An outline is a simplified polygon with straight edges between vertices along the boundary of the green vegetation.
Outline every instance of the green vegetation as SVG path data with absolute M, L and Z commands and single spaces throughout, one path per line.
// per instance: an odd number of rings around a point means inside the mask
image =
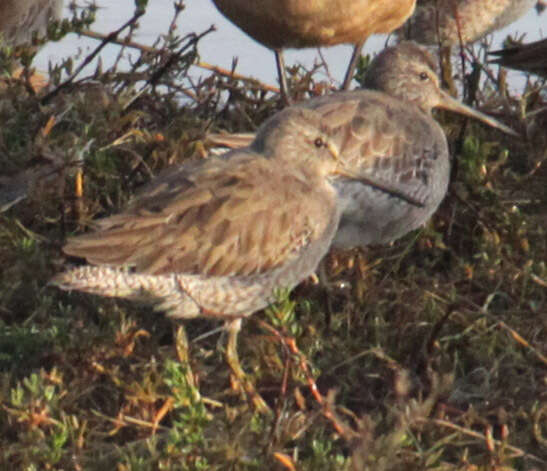
M 264 91 L 260 84 L 215 73 L 201 82 L 191 83 L 188 70 L 198 57 L 199 35 L 180 38 L 167 34 L 155 52 L 144 49 L 131 71 L 99 70 L 62 86 L 61 71 L 70 72 L 83 58 L 70 59 L 51 73 L 53 93 L 33 93 L 24 81 L 9 79 L 0 88 L 0 269 L 0 469 L 29 470 L 375 470 L 493 471 L 547 469 L 547 116 L 545 95 L 540 93 L 541 84 L 532 77 L 521 97 L 511 97 L 489 78 L 479 91 L 479 107 L 505 113 L 505 120 L 525 137 L 518 140 L 450 114 L 440 116 L 458 163 L 449 194 L 428 226 L 391 245 L 329 255 L 325 265 L 330 289 L 308 280 L 290 294 L 280 293 L 278 303 L 244 321 L 238 351 L 249 378 L 272 409 L 272 416 L 257 414 L 232 384 L 217 335 L 202 336 L 219 325 L 203 319 L 185 322 L 189 345 L 178 324 L 144 305 L 75 293 L 66 293 L 46 285 L 67 261 L 60 250 L 67 235 L 85 232 L 93 219 L 119 211 L 140 186 L 166 166 L 205 155 L 208 131 L 252 131 L 279 108 L 278 96 Z M 295 68 L 292 80 L 302 99 L 328 87 L 315 81 L 314 74 Z M 77 169 L 83 168 L 83 196 L 76 194 Z M 86 23 L 81 19 L 60 29 L 76 29 Z M 320 394 L 310 387 L 313 378 Z

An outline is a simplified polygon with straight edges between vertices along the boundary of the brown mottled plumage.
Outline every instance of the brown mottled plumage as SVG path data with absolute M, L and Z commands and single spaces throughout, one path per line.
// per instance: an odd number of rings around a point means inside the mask
M 130 267 L 133 272 L 126 275 L 143 274 L 157 276 L 187 275 L 191 281 L 202 280 L 212 286 L 241 279 L 245 290 L 254 283 L 264 284 L 269 275 L 272 281 L 260 296 L 249 297 L 245 291 L 238 302 L 223 303 L 224 292 L 219 290 L 215 299 L 208 298 L 203 307 L 199 303 L 191 310 L 178 311 L 172 315 L 183 317 L 198 315 L 202 310 L 211 311 L 222 317 L 239 317 L 248 315 L 269 303 L 275 287 L 291 287 L 311 273 L 327 249 L 338 222 L 334 190 L 327 177 L 335 172 L 338 164 L 332 149 L 327 144 L 329 137 L 321 130 L 320 115 L 308 110 L 290 110 L 277 115 L 263 126 L 250 147 L 169 170 L 157 179 L 122 213 L 99 221 L 96 231 L 69 240 L 64 250 L 67 254 L 86 258 L 90 263 L 112 267 Z M 71 288 L 71 276 L 69 272 L 61 276 Z M 189 298 L 194 299 L 198 294 L 189 291 Z M 299 262 L 303 256 L 310 261 Z M 223 309 L 213 308 L 221 303 Z
M 98 266 L 82 266 L 57 275 L 51 282 L 63 289 L 74 289 L 109 296 L 156 300 L 171 316 L 186 318 L 201 316 L 222 318 L 229 321 L 230 337 L 227 350 L 228 362 L 260 409 L 268 408 L 244 379 L 236 351 L 236 338 L 242 318 L 272 302 L 277 288 L 290 288 L 311 274 L 327 251 L 339 221 L 335 190 L 328 176 L 335 177 L 338 169 L 338 154 L 321 122 L 321 116 L 311 110 L 289 109 L 277 114 L 262 126 L 250 147 L 171 169 L 150 184 L 125 212 L 99 221 L 95 232 L 70 239 L 64 249 L 67 254 L 81 257 Z

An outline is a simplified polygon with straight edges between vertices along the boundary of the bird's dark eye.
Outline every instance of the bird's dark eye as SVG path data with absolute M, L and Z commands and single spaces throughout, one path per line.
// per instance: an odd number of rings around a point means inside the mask
M 314 141 L 314 145 L 318 148 L 324 147 L 325 146 L 325 142 L 324 141 L 321 137 L 317 137 Z
M 420 80 L 424 81 L 429 79 L 429 77 L 427 73 L 425 72 L 421 72 L 419 76 L 420 78 Z

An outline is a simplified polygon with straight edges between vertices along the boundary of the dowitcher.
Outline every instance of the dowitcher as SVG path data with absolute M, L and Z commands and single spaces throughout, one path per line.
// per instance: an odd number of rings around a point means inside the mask
M 313 272 L 333 241 L 338 246 L 351 246 L 391 240 L 422 224 L 435 210 L 446 193 L 450 167 L 447 143 L 443 131 L 430 115 L 432 107 L 441 106 L 473 116 L 507 131 L 504 125 L 462 105 L 440 90 L 430 55 L 412 42 L 384 50 L 371 64 L 369 84 L 377 89 L 338 93 L 284 109 L 262 125 L 248 147 L 173 169 L 155 181 L 122 213 L 99 221 L 96 231 L 70 239 L 64 249 L 66 254 L 84 258 L 93 265 L 73 269 L 57 276 L 53 283 L 64 289 L 75 289 L 107 296 L 159 299 L 161 307 L 177 318 L 215 317 L 229 321 L 228 361 L 237 376 L 243 377 L 234 346 L 241 319 L 264 307 L 273 300 L 276 288 L 291 288 Z M 251 395 L 252 388 L 242 381 Z
M 489 117 L 462 104 L 441 89 L 432 56 L 422 47 L 413 42 L 403 42 L 396 46 L 383 50 L 371 63 L 365 79 L 366 90 L 339 93 L 306 101 L 296 106 L 311 109 L 321 114 L 340 153 L 344 165 L 362 180 L 338 179 L 335 183 L 342 212 L 341 221 L 332 246 L 343 248 L 390 242 L 425 223 L 441 202 L 447 190 L 449 174 L 450 160 L 446 138 L 440 126 L 430 115 L 433 108 L 443 108 L 478 119 L 507 133 L 515 134 L 510 128 Z M 214 142 L 237 146 L 252 138 L 251 133 L 234 138 L 224 135 L 213 136 Z M 388 184 L 391 190 L 397 190 L 398 194 L 377 190 L 380 183 Z M 364 177 L 372 178 L 378 186 L 363 186 Z M 402 199 L 401 193 L 409 197 Z
M 490 52 L 489 54 L 499 56 L 491 63 L 496 63 L 503 66 L 536 74 L 547 78 L 547 38 L 538 41 L 526 44 L 517 44 L 502 50 Z
M 241 319 L 266 306 L 275 299 L 277 288 L 291 288 L 311 274 L 327 251 L 338 225 L 340 212 L 333 180 L 347 174 L 339 164 L 339 153 L 328 132 L 322 116 L 312 110 L 288 108 L 274 116 L 261 127 L 249 147 L 169 170 L 143 191 L 123 213 L 98 221 L 96 231 L 70 239 L 63 250 L 66 254 L 86 259 L 91 265 L 72 269 L 55 277 L 52 283 L 64 289 L 74 289 L 105 296 L 157 300 L 160 308 L 177 318 L 212 317 L 228 321 L 230 333 L 226 359 L 240 380 L 243 375 L 236 352 L 236 338 Z M 252 395 L 253 389 L 242 380 L 245 389 Z
M 252 38 L 274 51 L 281 90 L 284 97 L 288 99 L 286 78 L 282 50 L 286 48 L 300 48 L 326 46 L 348 43 L 355 45 L 352 57 L 344 79 L 343 88 L 347 89 L 353 77 L 355 67 L 364 43 L 371 34 L 388 33 L 401 26 L 412 13 L 415 6 L 415 0 L 270 0 L 212 0 L 220 12 Z
M 508 25 L 515 21 L 530 9 L 538 0 L 418 0 L 415 12 L 402 29 L 405 30 L 404 36 L 423 44 L 448 46 L 471 43 L 492 32 Z

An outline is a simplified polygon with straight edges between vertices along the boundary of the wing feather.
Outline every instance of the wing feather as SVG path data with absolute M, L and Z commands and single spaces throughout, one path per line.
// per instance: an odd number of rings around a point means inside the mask
M 90 263 L 134 267 L 136 271 L 152 274 L 187 273 L 221 276 L 258 274 L 279 266 L 294 257 L 309 243 L 322 235 L 330 222 L 335 203 L 335 192 L 324 179 L 309 181 L 278 166 L 276 162 L 246 151 L 234 151 L 225 156 L 212 158 L 175 170 L 153 182 L 123 213 L 106 218 L 99 222 L 96 231 L 70 239 L 64 249 L 65 253 L 87 259 Z
M 328 129 L 339 150 L 342 160 L 358 175 L 372 178 L 384 187 L 425 205 L 431 191 L 431 180 L 437 172 L 437 165 L 444 165 L 449 156 L 444 133 L 437 123 L 411 103 L 404 103 L 382 93 L 369 90 L 338 95 L 338 110 L 325 98 L 314 99 L 303 105 L 322 114 L 324 126 Z

